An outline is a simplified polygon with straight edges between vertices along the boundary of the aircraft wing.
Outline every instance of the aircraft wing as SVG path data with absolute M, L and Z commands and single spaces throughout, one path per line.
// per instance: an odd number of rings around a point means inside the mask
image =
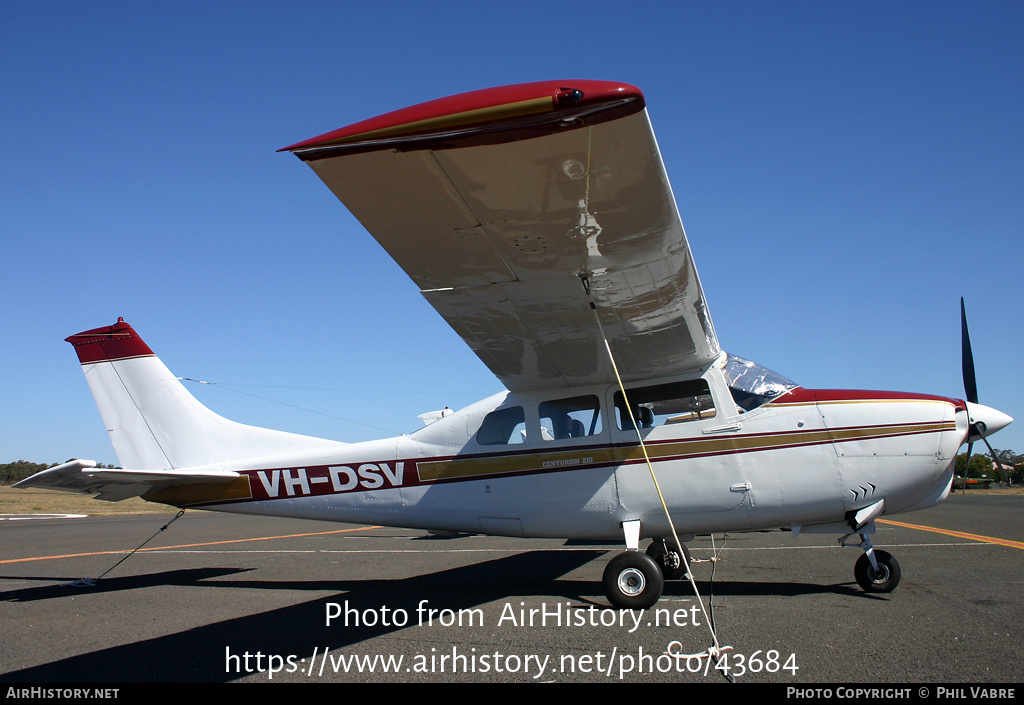
M 422 290 L 423 295 L 511 391 L 615 381 L 587 293 L 588 288 L 624 379 L 650 378 L 707 366 L 720 352 L 672 192 L 648 118 L 643 94 L 631 85 L 597 81 L 568 81 L 521 84 L 463 94 L 392 112 L 285 148 L 306 162 Z

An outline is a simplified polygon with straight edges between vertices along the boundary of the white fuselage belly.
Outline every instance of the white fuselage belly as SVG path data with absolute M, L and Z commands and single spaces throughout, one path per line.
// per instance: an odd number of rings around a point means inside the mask
M 660 426 L 649 431 L 644 440 L 662 493 L 679 534 L 775 528 L 841 522 L 846 512 L 884 500 L 887 514 L 930 506 L 943 498 L 951 477 L 951 463 L 964 437 L 954 405 L 940 399 L 841 399 L 771 403 L 739 417 Z M 452 452 L 452 448 L 424 443 L 413 436 L 351 445 L 325 456 L 289 460 L 291 466 L 265 465 L 236 469 L 248 476 L 252 498 L 195 505 L 213 510 L 425 529 L 514 536 L 562 538 L 619 538 L 623 521 L 640 520 L 644 537 L 667 535 L 669 527 L 649 469 L 633 436 L 614 429 L 605 443 L 537 444 L 507 447 L 507 452 Z

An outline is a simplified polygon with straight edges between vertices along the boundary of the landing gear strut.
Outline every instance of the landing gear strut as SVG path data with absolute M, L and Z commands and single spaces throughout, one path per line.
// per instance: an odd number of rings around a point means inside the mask
M 646 609 L 654 605 L 662 594 L 664 582 L 661 566 L 649 555 L 639 552 L 640 520 L 622 522 L 627 551 L 617 555 L 606 566 L 603 576 L 603 584 L 607 598 L 614 607 L 625 609 Z
M 857 582 L 866 592 L 883 593 L 892 592 L 900 582 L 901 576 L 901 569 L 896 559 L 886 551 L 874 550 L 866 536 L 863 536 L 862 548 L 866 551 L 856 562 L 854 571 Z
M 893 556 L 886 551 L 875 550 L 867 534 L 874 531 L 874 520 L 884 512 L 885 500 L 883 499 L 867 507 L 847 512 L 846 517 L 847 523 L 852 531 L 840 538 L 840 544 L 845 545 L 846 539 L 857 533 L 860 537 L 860 547 L 864 553 L 856 562 L 854 572 L 857 583 L 867 592 L 880 593 L 892 592 L 900 582 L 901 572 L 899 564 Z
M 860 533 L 861 540 L 860 547 L 864 553 L 858 559 L 855 565 L 854 572 L 856 580 L 860 587 L 867 592 L 878 593 L 888 593 L 893 591 L 899 584 L 901 577 L 901 570 L 898 561 L 888 552 L 880 550 L 875 550 L 866 533 Z

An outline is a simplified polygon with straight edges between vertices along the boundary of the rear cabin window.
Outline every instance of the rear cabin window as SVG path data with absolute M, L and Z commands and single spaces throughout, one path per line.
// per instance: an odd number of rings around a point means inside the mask
M 715 417 L 716 411 L 707 381 L 702 379 L 636 388 L 627 390 L 627 397 L 637 424 L 641 429 L 670 424 L 687 422 Z M 618 428 L 622 430 L 633 430 L 633 424 L 621 392 L 615 392 L 614 401 Z
M 487 415 L 476 435 L 477 441 L 480 445 L 503 445 L 524 443 L 526 438 L 525 414 L 522 407 L 511 407 L 509 408 L 496 410 Z
M 546 441 L 583 437 L 597 435 L 602 431 L 599 398 L 595 395 L 584 395 L 570 398 L 547 401 L 540 404 L 539 409 L 541 436 Z

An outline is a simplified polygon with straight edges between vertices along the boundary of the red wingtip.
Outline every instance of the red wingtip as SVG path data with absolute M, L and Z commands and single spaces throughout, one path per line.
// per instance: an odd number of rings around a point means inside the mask
M 344 142 L 381 133 L 414 135 L 430 126 L 436 126 L 435 121 L 452 116 L 465 116 L 459 125 L 473 124 L 477 121 L 486 122 L 494 117 L 485 117 L 488 109 L 521 103 L 525 101 L 547 99 L 545 111 L 556 112 L 564 108 L 597 104 L 629 98 L 633 99 L 633 110 L 640 110 L 644 105 L 643 93 L 636 87 L 625 83 L 591 80 L 563 80 L 534 82 L 477 90 L 430 101 L 391 112 L 283 148 L 277 151 L 293 151 Z
M 70 336 L 65 340 L 73 345 L 82 364 L 152 355 L 152 351 L 128 323 L 119 317 L 116 324 L 86 331 Z

